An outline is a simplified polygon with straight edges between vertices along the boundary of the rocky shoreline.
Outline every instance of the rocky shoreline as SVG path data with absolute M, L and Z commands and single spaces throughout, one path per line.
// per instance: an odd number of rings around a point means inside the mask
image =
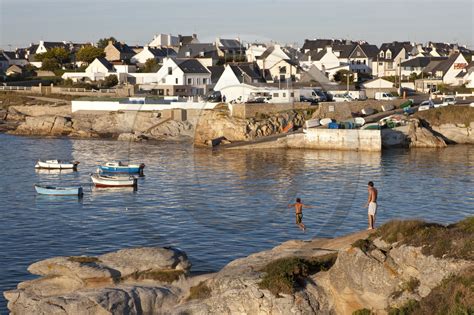
M 124 141 L 144 141 L 163 140 L 186 141 L 192 142 L 196 145 L 214 145 L 215 138 L 223 143 L 244 142 L 282 133 L 291 126 L 298 128 L 302 127 L 307 119 L 318 117 L 318 113 L 310 110 L 294 110 L 266 115 L 261 114 L 258 118 L 242 119 L 230 116 L 228 109 L 219 107 L 214 110 L 205 110 L 195 113 L 185 120 L 175 120 L 170 117 L 163 117 L 162 113 L 150 112 L 110 112 L 88 113 L 71 113 L 69 105 L 58 106 L 46 105 L 28 106 L 13 106 L 0 111 L 0 132 L 6 132 L 10 134 L 33 136 L 67 136 L 73 138 L 109 138 Z M 474 121 L 470 121 L 474 114 L 474 109 L 467 107 L 468 117 L 462 118 L 463 122 L 454 121 L 441 123 L 437 121 L 431 122 L 424 117 L 411 118 L 408 125 L 394 128 L 382 130 L 382 144 L 384 148 L 397 147 L 420 148 L 440 148 L 445 147 L 449 144 L 474 144 Z M 438 112 L 435 117 L 440 117 L 444 113 Z M 453 108 L 449 110 L 455 111 L 459 108 Z M 279 143 L 284 146 L 284 141 Z
M 419 314 L 428 314 L 425 308 L 441 306 L 432 303 L 433 295 L 446 307 L 452 307 L 468 312 L 473 310 L 474 294 L 462 285 L 473 281 L 474 258 L 472 250 L 474 217 L 446 227 L 417 221 L 395 221 L 387 223 L 374 232 L 364 231 L 333 239 L 315 239 L 308 241 L 288 241 L 272 249 L 232 261 L 217 273 L 194 276 L 189 273 L 191 265 L 185 253 L 177 248 L 141 248 L 125 249 L 95 257 L 77 256 L 51 258 L 31 264 L 27 271 L 41 277 L 18 284 L 17 289 L 4 292 L 10 312 L 16 314 L 262 314 L 351 314 L 355 311 L 364 312 L 359 314 Z M 439 293 L 447 285 L 455 286 L 452 292 Z M 447 302 L 455 295 L 457 302 Z M 461 282 L 456 282 L 454 276 L 461 277 Z

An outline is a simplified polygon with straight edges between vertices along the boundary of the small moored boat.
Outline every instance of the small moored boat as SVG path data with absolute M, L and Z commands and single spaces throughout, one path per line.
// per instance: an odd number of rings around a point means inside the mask
M 35 189 L 38 194 L 48 195 L 65 196 L 82 196 L 83 194 L 83 188 L 79 186 L 77 187 L 59 187 L 55 186 L 43 185 L 35 184 Z
M 138 174 L 143 175 L 143 169 L 145 168 L 145 164 L 141 163 L 142 164 L 131 164 L 125 163 L 118 161 L 120 162 L 108 162 L 102 165 L 99 165 L 99 170 L 106 173 L 112 173 L 133 174 Z
M 137 189 L 137 178 L 133 176 L 110 176 L 102 174 L 92 174 L 91 179 L 94 185 L 99 188 L 122 187 L 134 187 L 134 189 Z
M 67 162 L 59 160 L 47 160 L 43 161 L 39 160 L 35 166 L 36 169 L 70 169 L 77 170 L 77 167 L 80 162 L 77 161 Z

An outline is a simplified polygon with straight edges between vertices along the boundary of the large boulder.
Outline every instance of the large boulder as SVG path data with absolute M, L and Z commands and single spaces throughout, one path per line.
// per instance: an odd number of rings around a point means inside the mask
M 185 252 L 175 248 L 154 248 L 144 247 L 142 248 L 135 248 L 119 250 L 120 251 L 105 254 L 98 257 L 99 260 L 106 265 L 120 272 L 121 276 L 124 277 L 141 271 L 154 270 L 178 270 L 187 271 L 191 268 L 191 264 L 189 261 Z
M 219 111 L 209 110 L 203 110 L 195 127 L 194 142 L 197 145 L 203 145 L 210 140 L 223 137 L 231 141 L 242 141 L 247 139 L 247 122 L 242 119 L 229 117 L 227 113 Z
M 24 122 L 20 124 L 16 130 L 11 133 L 17 134 L 26 135 L 34 135 L 55 136 L 68 135 L 72 130 L 72 123 L 70 117 L 56 116 L 27 116 Z
M 420 148 L 442 148 L 447 146 L 446 142 L 444 141 L 442 137 L 433 134 L 433 132 L 426 128 L 421 125 L 420 121 L 416 120 L 412 120 L 409 125 L 408 136 L 410 143 L 409 147 Z
M 470 125 L 462 124 L 442 124 L 438 126 L 433 126 L 432 129 L 443 136 L 444 138 L 453 143 L 464 144 L 474 144 L 474 122 L 470 122 Z

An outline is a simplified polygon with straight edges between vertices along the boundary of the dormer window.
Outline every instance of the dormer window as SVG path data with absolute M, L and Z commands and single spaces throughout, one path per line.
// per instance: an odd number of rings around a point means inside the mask
M 200 57 L 204 57 L 204 51 L 201 51 L 199 54 Z
M 185 57 L 190 57 L 191 52 L 189 51 L 187 51 L 185 55 L 187 56 Z
M 380 55 L 381 58 L 384 58 L 384 51 L 381 51 L 379 55 Z
M 390 51 L 387 51 L 386 56 L 387 59 L 392 59 L 392 55 Z

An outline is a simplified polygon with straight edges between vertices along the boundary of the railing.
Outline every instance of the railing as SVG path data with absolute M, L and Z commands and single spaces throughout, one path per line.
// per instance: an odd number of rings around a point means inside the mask
M 102 89 L 96 90 L 96 89 L 76 88 L 60 87 L 60 91 L 63 92 L 85 93 L 97 93 L 110 94 L 114 94 L 116 93 L 116 89 Z
M 33 89 L 31 87 L 23 86 L 0 86 L 0 90 L 7 91 L 29 91 Z

